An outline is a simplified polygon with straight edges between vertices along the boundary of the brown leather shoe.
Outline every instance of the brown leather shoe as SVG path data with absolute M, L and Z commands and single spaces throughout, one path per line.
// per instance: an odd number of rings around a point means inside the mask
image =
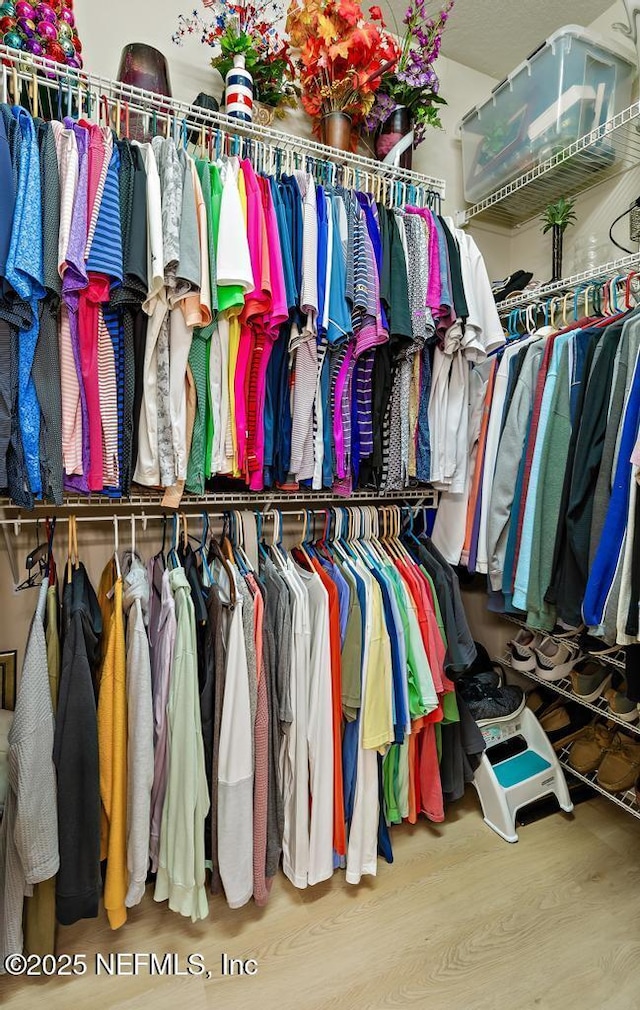
M 640 741 L 636 741 L 621 733 L 616 733 L 598 769 L 597 782 L 604 789 L 609 792 L 621 792 L 632 788 L 640 773 Z
M 584 774 L 595 771 L 601 763 L 616 734 L 613 728 L 609 728 L 601 722 L 594 722 L 585 728 L 581 735 L 577 737 L 572 745 L 569 755 L 569 764 L 578 772 Z

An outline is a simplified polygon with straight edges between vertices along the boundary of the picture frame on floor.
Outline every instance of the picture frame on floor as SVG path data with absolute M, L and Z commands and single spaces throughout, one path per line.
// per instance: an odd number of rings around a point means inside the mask
M 14 712 L 15 707 L 17 683 L 16 682 L 17 660 L 17 651 L 12 651 L 0 653 L 0 708 Z

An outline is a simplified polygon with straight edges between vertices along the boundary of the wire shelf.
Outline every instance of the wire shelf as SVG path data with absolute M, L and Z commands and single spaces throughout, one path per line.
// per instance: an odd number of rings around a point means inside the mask
M 432 488 L 408 488 L 402 491 L 381 493 L 374 491 L 358 491 L 347 497 L 333 496 L 330 491 L 260 492 L 247 492 L 223 491 L 200 496 L 185 494 L 178 509 L 217 507 L 227 508 L 241 505 L 258 508 L 274 505 L 295 508 L 302 504 L 357 506 L 361 504 L 383 504 L 408 502 L 431 508 L 436 507 L 438 495 Z M 93 509 L 111 514 L 119 510 L 136 508 L 162 508 L 163 495 L 152 491 L 148 493 L 135 493 L 127 497 L 113 499 L 99 495 L 65 495 L 63 506 L 54 506 L 45 502 L 38 502 L 33 510 L 24 510 L 6 498 L 0 498 L 0 508 L 4 513 L 5 518 L 12 521 L 25 512 L 32 516 L 56 515 L 76 508 Z M 176 510 L 167 509 L 168 513 Z
M 602 281 L 620 276 L 621 280 L 640 265 L 640 251 L 617 259 L 552 283 L 529 289 L 502 302 L 497 304 L 498 312 L 502 315 L 507 315 L 512 311 L 547 299 L 562 292 L 582 287 L 591 282 Z
M 606 798 L 640 820 L 640 809 L 636 797 L 635 790 L 631 789 L 624 792 L 615 794 L 607 791 L 599 785 L 596 778 L 598 771 L 585 774 L 576 771 L 569 763 L 570 745 L 559 753 L 558 758 L 561 765 L 565 771 L 586 784 Z
M 33 87 L 34 83 L 55 93 L 56 110 L 61 119 L 65 112 L 65 104 L 69 106 L 67 114 L 71 114 L 72 103 L 80 96 L 80 106 L 89 105 L 90 115 L 102 114 L 103 101 L 113 103 L 117 111 L 117 126 L 121 121 L 121 114 L 139 113 L 159 118 L 176 139 L 190 130 L 212 130 L 233 138 L 244 138 L 260 145 L 266 145 L 288 157 L 292 155 L 294 167 L 303 167 L 301 156 L 348 171 L 354 184 L 372 191 L 382 185 L 386 197 L 390 193 L 397 203 L 414 200 L 422 205 L 432 203 L 429 194 L 444 199 L 447 185 L 443 179 L 385 164 L 362 155 L 343 152 L 310 139 L 303 138 L 255 123 L 245 123 L 221 113 L 207 110 L 105 77 L 0 45 L 0 61 L 2 65 L 2 100 L 7 101 L 9 88 L 16 83 Z
M 573 694 L 571 680 L 567 678 L 554 682 L 550 682 L 538 676 L 535 671 L 516 671 L 510 664 L 511 656 L 507 654 L 499 661 L 504 665 L 515 672 L 573 702 L 577 703 L 610 721 L 614 722 L 640 737 L 640 724 L 627 722 L 611 712 L 604 697 L 600 696 L 591 703 Z
M 629 107 L 509 183 L 458 214 L 458 224 L 463 225 L 477 217 L 495 224 L 510 227 L 524 223 L 539 213 L 550 203 L 562 196 L 567 196 L 582 192 L 640 163 L 640 101 Z
M 590 658 L 596 660 L 602 664 L 609 665 L 624 673 L 626 672 L 625 655 L 624 647 L 621 647 L 615 655 L 588 654 Z M 535 633 L 539 629 L 533 629 L 528 626 L 526 622 L 512 615 L 503 614 L 499 615 L 509 622 L 519 627 Z M 579 648 L 577 638 L 570 638 L 558 636 L 551 633 L 543 633 L 548 637 L 559 643 L 568 644 L 573 644 L 575 648 Z

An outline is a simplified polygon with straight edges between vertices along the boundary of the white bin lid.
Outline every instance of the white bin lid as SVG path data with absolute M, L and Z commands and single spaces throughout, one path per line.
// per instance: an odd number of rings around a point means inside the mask
M 566 38 L 577 38 L 589 45 L 596 47 L 602 52 L 627 65 L 635 73 L 636 65 L 632 51 L 623 44 L 624 51 L 617 50 L 607 45 L 607 41 L 584 27 L 576 25 L 567 25 L 558 29 L 551 35 L 521 63 L 495 86 L 486 100 L 470 109 L 461 119 L 458 129 L 471 117 L 476 116 L 480 110 L 486 107 L 496 93 L 530 67 L 533 63 L 546 48 L 555 48 L 556 44 Z

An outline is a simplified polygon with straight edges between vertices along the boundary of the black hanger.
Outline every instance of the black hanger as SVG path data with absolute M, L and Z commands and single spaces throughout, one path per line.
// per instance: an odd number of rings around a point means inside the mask
M 37 542 L 36 546 L 27 556 L 25 560 L 25 567 L 28 573 L 27 578 L 21 584 L 16 587 L 18 591 L 39 587 L 49 572 L 50 544 L 49 539 L 41 544 L 40 539 L 40 522 L 38 518 L 36 522 L 36 538 Z

